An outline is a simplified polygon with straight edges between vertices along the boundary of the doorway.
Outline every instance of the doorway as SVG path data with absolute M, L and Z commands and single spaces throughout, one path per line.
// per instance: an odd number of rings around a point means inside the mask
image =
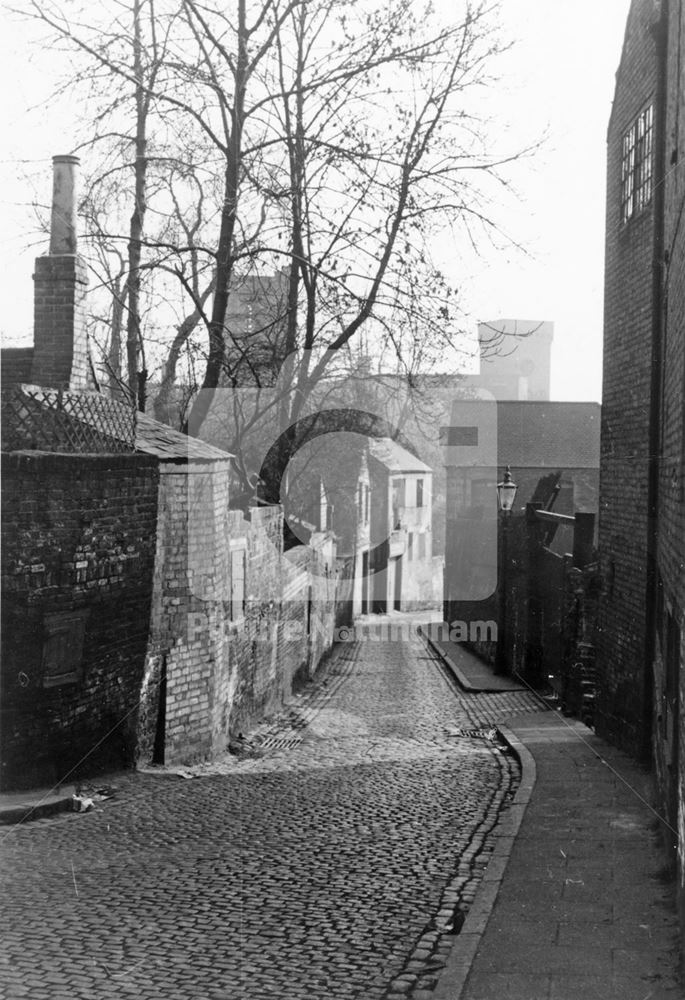
M 362 615 L 367 615 L 369 612 L 369 551 L 367 550 L 362 553 L 362 588 L 361 611 Z
M 402 559 L 401 556 L 393 559 L 394 567 L 394 599 L 393 604 L 394 610 L 401 611 L 402 579 Z
M 161 661 L 158 694 L 158 704 L 156 725 L 153 749 L 152 763 L 159 765 L 165 764 L 165 740 L 166 718 L 167 686 L 167 658 L 164 654 Z

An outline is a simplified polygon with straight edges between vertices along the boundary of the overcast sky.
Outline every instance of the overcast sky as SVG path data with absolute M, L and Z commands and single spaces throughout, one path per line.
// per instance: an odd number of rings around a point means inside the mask
M 501 219 L 511 236 L 526 247 L 527 256 L 516 252 L 492 254 L 485 260 L 474 260 L 469 274 L 454 274 L 463 291 L 465 307 L 473 322 L 505 318 L 551 320 L 556 324 L 552 360 L 552 399 L 600 400 L 601 392 L 601 350 L 605 167 L 605 136 L 629 0 L 502 0 L 503 33 L 517 43 L 503 59 L 502 70 L 508 81 L 501 94 L 501 112 L 511 123 L 513 136 L 525 142 L 548 132 L 545 148 L 516 175 L 518 198 L 510 200 Z M 69 152 L 71 108 L 46 116 L 38 106 L 50 91 L 57 71 L 54 55 L 32 50 L 27 30 L 5 14 L 0 39 L 0 71 L 2 75 L 2 128 L 4 153 L 0 168 L 3 220 L 0 232 L 0 293 L 3 306 L 2 331 L 6 342 L 30 342 L 32 323 L 32 269 L 36 248 L 29 246 L 32 217 L 27 203 L 33 195 L 22 179 L 25 171 L 44 165 L 48 200 L 51 155 Z

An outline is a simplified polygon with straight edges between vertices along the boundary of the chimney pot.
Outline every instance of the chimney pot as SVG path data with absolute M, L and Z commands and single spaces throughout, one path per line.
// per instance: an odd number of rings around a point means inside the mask
M 80 161 L 78 157 L 71 155 L 58 155 L 53 157 L 53 189 L 50 236 L 50 255 L 77 254 L 77 177 Z

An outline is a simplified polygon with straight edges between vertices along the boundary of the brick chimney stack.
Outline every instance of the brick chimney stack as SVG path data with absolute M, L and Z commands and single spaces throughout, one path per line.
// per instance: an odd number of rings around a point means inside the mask
M 77 390 L 92 389 L 93 385 L 88 362 L 84 303 L 87 286 L 86 264 L 77 254 L 77 175 L 79 158 L 69 155 L 53 156 L 53 190 L 49 255 L 36 258 L 34 278 L 34 347 L 31 381 L 35 384 L 53 388 Z

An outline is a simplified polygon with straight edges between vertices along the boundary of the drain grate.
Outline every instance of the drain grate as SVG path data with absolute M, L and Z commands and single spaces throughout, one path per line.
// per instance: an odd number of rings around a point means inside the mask
M 462 737 L 480 739 L 486 739 L 492 741 L 498 739 L 499 734 L 496 728 L 490 727 L 488 728 L 466 729 L 460 729 L 450 730 L 445 733 L 449 737 Z
M 295 735 L 283 736 L 275 735 L 273 736 L 268 736 L 262 740 L 260 747 L 263 749 L 294 749 L 302 743 L 303 739 L 303 735 Z

